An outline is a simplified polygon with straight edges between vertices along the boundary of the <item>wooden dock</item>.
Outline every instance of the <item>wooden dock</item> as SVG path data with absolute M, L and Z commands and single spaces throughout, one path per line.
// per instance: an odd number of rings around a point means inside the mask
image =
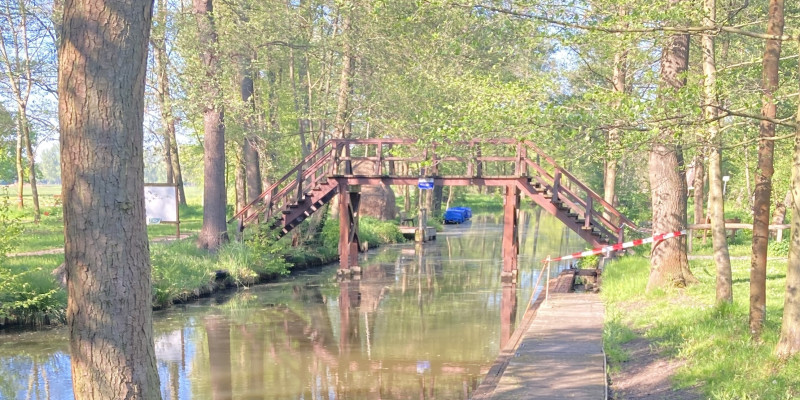
M 492 382 L 493 389 L 475 398 L 502 399 L 607 399 L 606 364 L 602 341 L 604 306 L 597 294 L 577 293 L 551 293 L 547 303 L 541 305 L 527 330 L 523 333 L 518 345 L 499 372 L 499 378 L 486 377 Z
M 417 228 L 416 226 L 400 226 L 399 228 L 404 237 L 411 239 L 414 239 Z M 425 241 L 434 240 L 436 239 L 436 231 L 435 227 L 427 226 L 425 230 Z

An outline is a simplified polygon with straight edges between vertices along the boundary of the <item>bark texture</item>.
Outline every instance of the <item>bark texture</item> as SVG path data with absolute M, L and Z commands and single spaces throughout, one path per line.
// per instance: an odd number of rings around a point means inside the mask
M 798 112 L 796 116 L 796 123 L 795 146 L 792 167 L 791 190 L 791 199 L 790 206 L 792 211 L 791 234 L 786 277 L 786 289 L 784 303 L 784 310 L 780 336 L 776 351 L 778 356 L 782 358 L 787 358 L 800 352 L 800 104 L 798 104 Z
M 159 378 L 157 373 L 152 328 L 151 274 L 144 208 L 143 120 L 145 73 L 151 19 L 152 3 L 146 0 L 116 1 L 112 7 L 103 0 L 65 0 L 59 47 L 59 109 L 62 187 L 65 233 L 65 258 L 68 296 L 67 322 L 69 329 L 73 387 L 77 399 L 160 399 Z
M 222 244 L 228 241 L 226 221 L 225 156 L 224 148 L 225 142 L 224 109 L 218 102 L 222 97 L 217 75 L 219 70 L 219 59 L 214 49 L 217 45 L 217 36 L 212 15 L 213 11 L 213 0 L 193 0 L 193 9 L 198 25 L 199 42 L 202 50 L 200 56 L 205 69 L 205 95 L 203 99 L 204 149 L 203 224 L 198 239 L 198 246 L 215 252 Z
M 667 128 L 662 128 L 658 136 L 654 139 L 649 156 L 649 179 L 651 187 L 651 196 L 654 232 L 668 232 L 684 229 L 686 225 L 687 188 L 683 166 L 683 157 L 681 148 L 675 143 L 673 132 Z M 685 238 L 681 237 L 673 240 L 667 240 L 654 244 L 651 259 L 651 268 L 647 290 L 667 286 L 685 286 L 697 281 L 688 268 L 687 248 Z M 664 47 L 661 60 L 661 96 L 668 99 L 673 91 L 677 91 L 685 85 L 685 72 L 688 66 L 689 46 L 689 35 L 679 34 L 672 36 L 669 43 Z
M 774 141 L 770 140 L 775 135 L 775 124 L 762 119 L 759 130 L 758 168 L 754 193 L 753 210 L 752 251 L 750 279 L 750 309 L 749 318 L 751 333 L 754 338 L 759 338 L 766 315 L 766 270 L 770 215 L 774 149 Z M 762 85 L 763 97 L 762 115 L 772 119 L 776 118 L 776 107 L 774 95 L 779 83 L 779 64 L 781 48 L 781 41 L 767 39 L 762 66 Z M 767 27 L 767 35 L 783 35 L 784 21 L 784 0 L 770 0 Z

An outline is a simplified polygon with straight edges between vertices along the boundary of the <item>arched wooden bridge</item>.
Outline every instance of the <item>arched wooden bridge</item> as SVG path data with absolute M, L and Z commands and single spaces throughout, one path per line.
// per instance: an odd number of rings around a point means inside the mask
M 357 268 L 357 253 L 359 249 L 358 222 L 361 185 L 417 185 L 419 178 L 433 178 L 435 185 L 466 186 L 499 186 L 505 188 L 503 250 L 503 276 L 513 275 L 517 269 L 518 241 L 518 213 L 521 193 L 557 218 L 593 246 L 622 241 L 623 226 L 637 228 L 634 224 L 600 196 L 562 167 L 530 141 L 511 139 L 479 139 L 461 142 L 431 143 L 410 139 L 335 139 L 325 143 L 267 189 L 257 198 L 234 215 L 229 222 L 239 219 L 241 228 L 257 222 L 270 224 L 282 237 L 338 194 L 340 237 L 339 245 L 340 269 Z M 354 173 L 354 164 L 362 164 L 358 174 Z M 396 168 L 400 163 L 409 168 Z M 364 169 L 372 172 L 364 175 Z

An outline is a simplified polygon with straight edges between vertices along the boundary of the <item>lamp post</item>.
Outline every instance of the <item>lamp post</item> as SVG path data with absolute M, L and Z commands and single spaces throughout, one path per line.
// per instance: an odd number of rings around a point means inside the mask
M 723 187 L 723 197 L 724 195 L 725 197 L 727 184 L 730 179 L 730 176 L 726 175 L 722 177 L 722 179 L 724 184 Z

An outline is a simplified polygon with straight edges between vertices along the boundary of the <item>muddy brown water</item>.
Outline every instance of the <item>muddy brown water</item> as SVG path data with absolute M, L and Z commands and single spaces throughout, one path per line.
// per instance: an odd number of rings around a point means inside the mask
M 361 280 L 337 281 L 335 265 L 292 276 L 275 283 L 255 286 L 154 313 L 155 344 L 163 399 L 290 399 L 467 398 L 475 390 L 519 322 L 532 295 L 542 258 L 579 251 L 587 246 L 552 216 L 525 210 L 521 214 L 520 272 L 517 286 L 501 283 L 502 215 L 476 215 L 470 223 L 446 226 L 435 241 L 416 248 L 413 243 L 385 246 L 360 256 Z M 67 330 L 59 328 L 44 331 L 0 334 L 0 399 L 72 399 Z

